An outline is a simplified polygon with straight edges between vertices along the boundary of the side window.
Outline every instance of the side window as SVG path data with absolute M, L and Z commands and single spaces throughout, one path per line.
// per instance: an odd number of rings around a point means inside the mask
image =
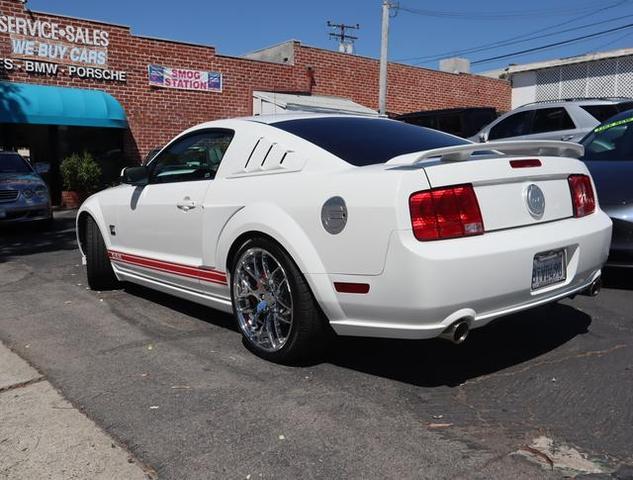
M 214 178 L 223 157 L 235 133 L 229 130 L 206 130 L 199 132 L 193 133 L 172 143 L 150 163 L 150 183 L 165 183 L 202 180 L 209 180 Z
M 526 135 L 530 133 L 530 120 L 532 115 L 532 111 L 523 111 L 511 115 L 501 121 L 491 128 L 489 135 L 489 140 Z
M 619 113 L 618 105 L 612 104 L 596 104 L 592 105 L 583 105 L 580 107 L 591 115 L 597 120 L 602 123 L 611 117 Z
M 576 128 L 565 108 L 546 108 L 535 110 L 534 117 L 531 133 L 540 133 L 572 129 Z

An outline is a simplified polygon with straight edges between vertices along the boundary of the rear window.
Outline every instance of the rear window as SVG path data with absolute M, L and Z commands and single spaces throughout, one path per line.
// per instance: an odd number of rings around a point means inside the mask
M 623 112 L 628 110 L 633 109 L 633 101 L 629 102 L 624 102 L 617 104 L 618 113 L 619 112 Z
M 609 118 L 615 115 L 620 111 L 616 104 L 605 104 L 601 105 L 585 105 L 580 107 L 591 115 L 597 120 L 602 123 Z
M 470 143 L 440 132 L 394 120 L 357 117 L 324 117 L 281 121 L 271 125 L 304 139 L 318 146 L 355 166 L 363 166 L 383 163 L 396 156 L 409 153 L 450 146 Z
M 632 109 L 633 109 L 633 102 L 626 101 L 615 104 L 587 105 L 581 106 L 581 108 L 590 114 L 600 122 L 604 122 L 618 113 Z

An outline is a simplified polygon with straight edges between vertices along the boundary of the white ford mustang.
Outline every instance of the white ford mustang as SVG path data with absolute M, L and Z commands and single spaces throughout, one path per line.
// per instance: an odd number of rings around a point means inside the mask
M 582 154 L 582 146 L 564 142 L 528 141 L 475 144 L 443 133 L 382 118 L 333 115 L 287 115 L 214 121 L 187 130 L 166 146 L 147 166 L 125 168 L 121 184 L 92 196 L 82 206 L 76 219 L 79 244 L 86 263 L 89 286 L 102 290 L 127 280 L 234 314 L 248 347 L 263 358 L 288 363 L 315 351 L 331 329 L 341 335 L 421 339 L 442 336 L 459 344 L 471 328 L 480 327 L 501 316 L 581 293 L 598 292 L 601 272 L 609 250 L 611 221 L 599 208 L 589 173 L 583 163 L 571 158 Z

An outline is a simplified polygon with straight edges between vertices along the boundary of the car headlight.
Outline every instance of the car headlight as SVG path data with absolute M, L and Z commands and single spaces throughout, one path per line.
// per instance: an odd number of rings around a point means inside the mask
M 44 185 L 40 185 L 35 188 L 35 195 L 41 198 L 47 198 L 48 196 L 48 190 L 46 186 Z

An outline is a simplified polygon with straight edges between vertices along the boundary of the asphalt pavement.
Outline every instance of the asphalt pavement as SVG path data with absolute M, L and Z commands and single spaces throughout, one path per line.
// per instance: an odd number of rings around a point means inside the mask
M 102 480 L 144 480 L 154 472 L 136 463 L 135 459 L 119 446 L 97 426 L 66 401 L 62 397 L 42 375 L 14 353 L 0 343 L 0 479 L 21 480 L 45 479 L 54 480 L 81 479 Z
M 41 231 L 35 228 L 4 228 L 0 233 L 0 340 L 33 365 L 65 398 L 162 479 L 255 478 L 547 479 L 568 477 L 633 479 L 633 288 L 633 275 L 626 271 L 605 271 L 605 287 L 598 298 L 579 297 L 513 316 L 472 333 L 466 343 L 457 346 L 439 340 L 414 341 L 338 338 L 326 356 L 310 365 L 287 367 L 268 363 L 250 354 L 243 346 L 231 316 L 137 286 L 125 285 L 119 290 L 98 293 L 88 290 L 74 239 L 73 212 L 59 212 L 53 230 Z

